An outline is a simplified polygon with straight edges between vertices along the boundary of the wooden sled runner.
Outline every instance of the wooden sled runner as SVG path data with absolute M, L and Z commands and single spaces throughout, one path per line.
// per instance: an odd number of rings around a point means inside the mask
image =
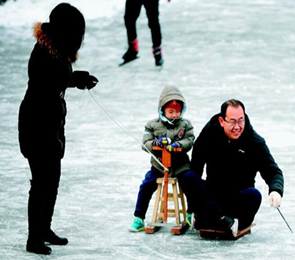
M 181 235 L 185 233 L 189 228 L 190 227 L 188 223 L 185 220 L 178 224 L 175 224 L 171 229 L 171 234 L 174 235 Z M 145 233 L 148 234 L 152 234 L 158 231 L 164 225 L 166 224 L 162 223 L 156 222 L 158 223 L 148 223 L 145 228 Z
M 199 229 L 200 236 L 204 238 L 215 239 L 232 240 L 236 240 L 242 237 L 247 234 L 250 234 L 251 232 L 251 228 L 255 226 L 257 224 L 253 223 L 248 227 L 243 230 L 239 231 L 238 232 L 236 237 L 235 237 L 229 232 L 219 230 L 205 229 Z

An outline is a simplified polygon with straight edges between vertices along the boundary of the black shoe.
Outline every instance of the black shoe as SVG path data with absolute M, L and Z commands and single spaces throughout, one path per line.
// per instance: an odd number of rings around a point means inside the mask
M 224 216 L 220 218 L 217 224 L 217 230 L 221 230 L 232 233 L 232 234 L 235 238 L 237 236 L 238 228 L 238 221 L 237 219 L 233 219 L 227 216 Z
M 198 230 L 199 230 L 201 226 L 200 219 L 196 214 L 193 214 L 192 218 L 193 216 L 192 223 L 192 228 Z
M 47 242 L 53 245 L 64 245 L 68 244 L 68 239 L 66 238 L 57 236 L 51 229 L 50 231 L 45 233 L 42 237 L 45 243 L 46 242 Z
M 128 48 L 127 52 L 124 54 L 122 58 L 124 61 L 126 63 L 130 61 L 134 60 L 138 58 L 138 52 L 135 52 L 132 48 Z
M 226 231 L 230 230 L 230 229 L 234 223 L 234 220 L 231 218 L 227 216 L 224 216 L 220 218 L 217 224 L 217 225 L 219 228 L 219 230 L 223 230 Z
M 153 49 L 153 53 L 155 60 L 155 65 L 158 66 L 162 66 L 164 62 L 162 55 L 162 52 L 161 47 L 158 47 Z
M 39 254 L 50 255 L 52 251 L 50 247 L 46 246 L 42 240 L 40 239 L 36 240 L 32 239 L 29 238 L 27 241 L 26 250 L 29 252 Z
M 125 63 L 126 63 L 135 59 L 138 58 L 138 41 L 137 39 L 133 40 L 135 41 L 129 42 L 129 47 L 125 54 L 122 56 L 122 60 L 123 58 Z

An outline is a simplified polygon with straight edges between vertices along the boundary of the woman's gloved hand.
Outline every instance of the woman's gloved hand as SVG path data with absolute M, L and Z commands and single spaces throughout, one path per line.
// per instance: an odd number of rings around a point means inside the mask
M 94 76 L 89 74 L 89 72 L 85 71 L 74 71 L 72 74 L 72 76 L 70 86 L 74 86 L 80 89 L 87 89 L 89 90 L 96 86 L 97 82 L 98 84 L 98 79 Z

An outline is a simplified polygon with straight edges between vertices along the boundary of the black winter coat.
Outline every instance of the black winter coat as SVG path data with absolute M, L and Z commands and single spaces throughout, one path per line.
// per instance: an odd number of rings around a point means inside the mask
M 258 171 L 269 187 L 269 192 L 276 191 L 283 195 L 284 180 L 282 173 L 271 154 L 263 138 L 255 132 L 250 123 L 248 116 L 246 114 L 245 128 L 242 134 L 238 140 L 229 140 L 225 134 L 223 129 L 220 125 L 218 119 L 221 114 L 217 114 L 207 123 L 196 140 L 193 148 L 191 165 L 191 169 L 201 176 L 202 176 L 205 163 L 207 176 L 206 181 L 211 191 L 217 196 L 226 196 L 236 191 L 255 186 L 255 178 Z
M 55 156 L 62 158 L 64 154 L 65 142 L 64 128 L 66 113 L 66 103 L 64 99 L 65 90 L 69 86 L 72 72 L 72 66 L 69 59 L 60 55 L 53 55 L 46 46 L 37 42 L 31 54 L 28 66 L 28 74 L 29 78 L 27 91 L 20 107 L 19 116 L 19 140 L 21 152 L 26 158 L 40 156 Z

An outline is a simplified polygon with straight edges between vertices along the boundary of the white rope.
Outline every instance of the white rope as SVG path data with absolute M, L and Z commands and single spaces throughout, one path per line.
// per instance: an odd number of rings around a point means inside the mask
M 145 144 L 144 144 L 133 135 L 123 124 L 123 123 L 113 117 L 110 112 L 105 105 L 94 96 L 93 90 L 91 91 L 89 90 L 88 92 L 97 105 L 108 115 L 111 120 L 115 123 L 128 135 L 135 140 L 142 146 L 143 146 L 148 153 L 152 156 L 159 165 L 163 167 L 164 171 L 169 171 L 159 160 L 155 155 L 151 153 Z
M 79 108 L 82 108 L 84 104 L 84 97 L 85 89 L 84 89 L 81 94 L 78 105 Z

